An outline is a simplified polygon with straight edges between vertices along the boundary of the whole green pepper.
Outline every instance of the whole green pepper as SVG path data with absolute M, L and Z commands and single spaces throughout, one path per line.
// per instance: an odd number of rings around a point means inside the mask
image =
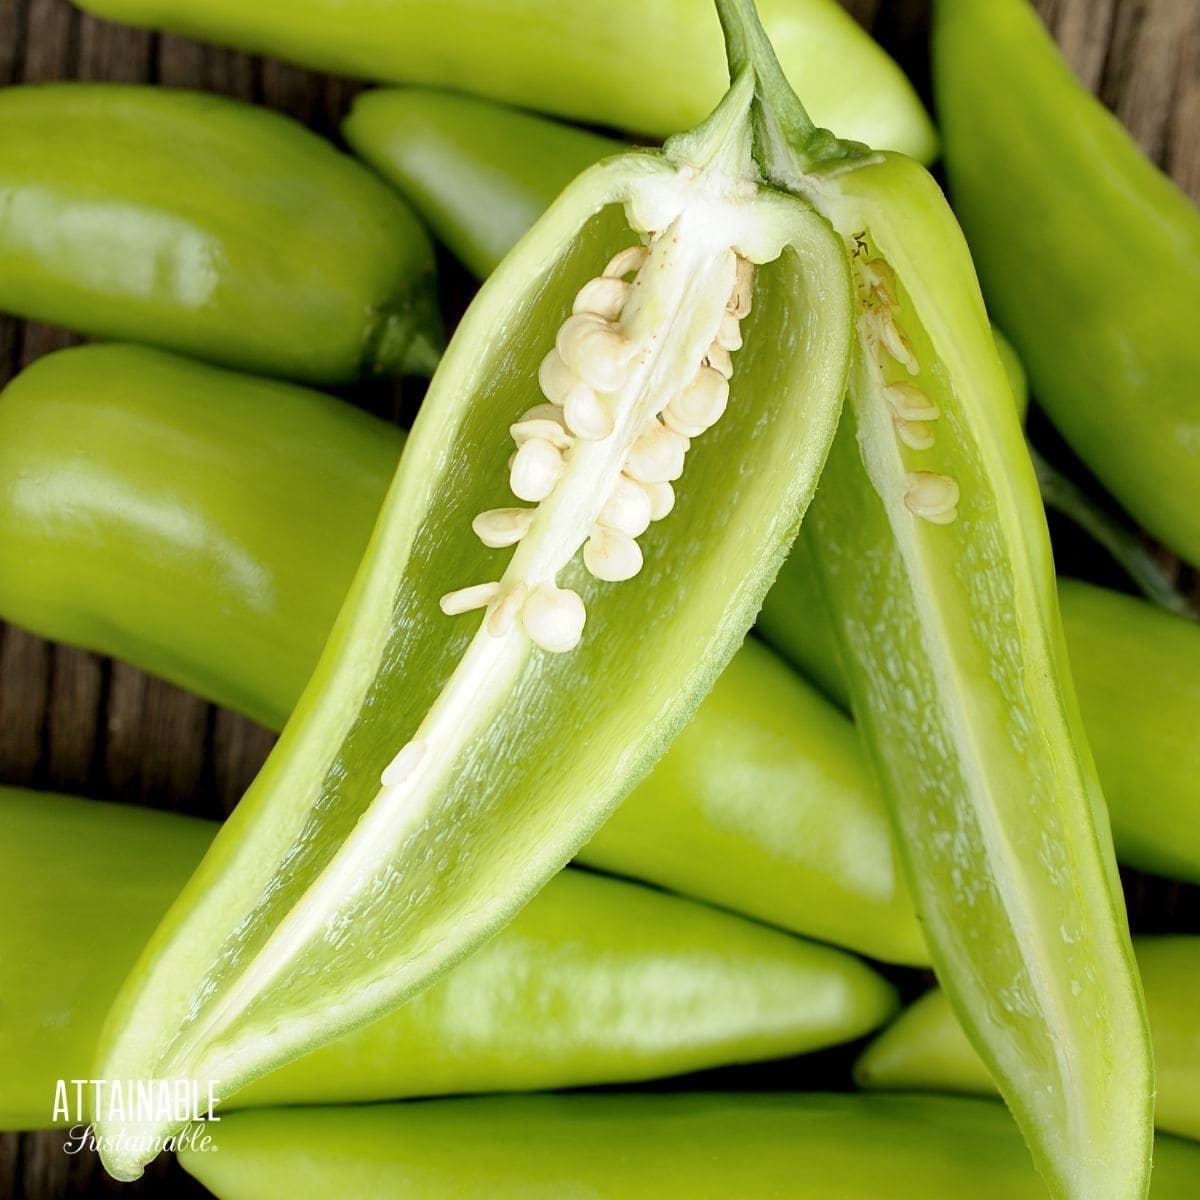
M 706 123 L 655 152 L 630 152 L 592 167 L 570 186 L 484 285 L 458 327 L 418 416 L 365 558 L 314 675 L 266 765 L 157 931 L 116 1001 L 100 1043 L 101 1077 L 220 1080 L 227 1093 L 399 1005 L 502 926 L 576 851 L 661 755 L 741 641 L 808 503 L 837 421 L 849 349 L 850 299 L 846 260 L 837 237 L 805 201 L 760 183 L 750 113 L 755 80 L 747 69 Z M 100 1108 L 94 1119 L 107 1169 L 133 1179 L 178 1122 Z
M 1145 1194 L 1149 1178 L 1154 1084 L 1149 1038 L 1102 796 L 1075 704 L 1057 612 L 1048 534 L 1032 468 L 962 235 L 934 181 L 910 159 L 841 145 L 813 126 L 781 74 L 748 0 L 719 0 L 734 72 L 753 63 L 764 107 L 758 121 L 767 176 L 809 197 L 845 239 L 857 291 L 856 345 L 844 415 L 809 518 L 810 544 L 837 628 L 856 718 L 881 782 L 936 971 L 967 1031 L 988 1063 L 1054 1195 L 1085 1200 L 1132 1200 Z
M 1178 189 L 1148 161 L 1121 126 L 1072 76 L 1027 0 L 938 0 L 934 7 L 933 69 L 951 193 L 973 252 L 990 309 L 1022 355 L 1040 405 L 1086 463 L 1144 527 L 1193 563 L 1200 563 L 1200 441 L 1196 381 L 1200 374 L 1200 345 L 1193 333 L 1195 298 L 1200 291 L 1200 215 Z
M 635 0 L 611 0 L 601 7 L 583 0 L 509 0 L 505 5 L 479 0 L 259 0 L 247 5 L 230 0 L 80 0 L 81 7 L 113 19 L 263 53 L 351 77 L 463 89 L 494 99 L 661 138 L 700 121 L 720 98 L 726 81 L 717 24 L 710 10 L 693 0 L 659 0 L 651 6 Z M 926 112 L 902 72 L 835 0 L 767 0 L 763 15 L 790 77 L 810 97 L 816 118 L 845 136 L 900 150 L 926 161 L 936 156 L 936 137 Z
M 0 309 L 98 336 L 133 339 L 259 372 L 321 382 L 341 382 L 373 373 L 432 372 L 442 340 L 433 290 L 434 259 L 429 240 L 407 207 L 351 159 L 288 118 L 222 97 L 143 86 L 68 83 L 19 86 L 0 90 Z
M 269 383 L 145 348 L 105 344 L 61 351 L 36 361 L 0 394 L 0 614 L 41 634 L 111 654 L 279 729 L 297 700 L 344 597 L 400 452 L 401 431 L 336 400 L 290 385 Z M 659 764 L 577 856 L 587 864 L 645 879 L 886 960 L 922 964 L 929 960 L 891 845 L 887 822 L 850 724 L 760 644 L 746 643 Z
M 859 1036 L 881 1025 L 895 1010 L 893 987 L 853 957 L 648 888 L 582 872 L 561 872 L 502 933 L 411 1004 L 243 1089 L 234 1105 L 329 1103 L 481 1091 L 523 1090 L 638 1080 L 731 1063 L 798 1054 Z M 147 937 L 208 846 L 217 824 L 152 810 L 0 787 L 0 906 L 6 917 L 0 928 L 0 1057 L 6 1072 L 0 1099 L 0 1130 L 49 1125 L 57 1079 L 87 1078 L 104 1011 Z M 99 905 L 86 936 L 63 936 Z
M 803 1200 L 1038 1200 L 1046 1196 L 1008 1115 L 994 1102 L 956 1098 L 817 1094 L 691 1094 L 546 1096 L 452 1100 L 355 1108 L 273 1110 L 233 1115 L 204 1130 L 214 1145 L 182 1151 L 181 1164 L 222 1200 L 324 1199 L 332 1195 L 348 1200 L 528 1200 L 536 1196 L 586 1196 L 591 1200 L 658 1200 L 667 1195 L 699 1200 L 775 1197 Z M 1158 1140 L 1151 1200 L 1193 1200 L 1200 1186 L 1200 1146 L 1163 1135 Z
M 1195 1000 L 1200 991 L 1200 937 L 1178 935 L 1136 938 L 1135 947 L 1153 1032 L 1157 1085 L 1155 1118 L 1158 1129 L 1200 1140 L 1200 1027 Z M 855 1065 L 855 1078 L 861 1086 L 875 1089 L 909 1091 L 940 1091 L 991 1094 L 995 1090 L 986 1068 L 961 1031 L 943 993 L 935 988 L 916 1001 L 867 1047 Z

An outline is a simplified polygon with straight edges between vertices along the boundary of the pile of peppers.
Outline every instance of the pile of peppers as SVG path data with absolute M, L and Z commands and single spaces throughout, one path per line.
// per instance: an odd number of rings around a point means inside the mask
M 1025 388 L 1135 523 L 1196 564 L 1196 340 L 1181 327 L 1200 282 L 1200 217 L 1072 78 L 1025 0 L 936 0 L 932 60 L 951 204 L 922 165 L 939 151 L 932 124 L 901 73 L 832 0 L 656 6 L 521 3 L 503 14 L 457 1 L 233 3 L 87 0 L 102 15 L 374 80 L 341 125 L 348 155 L 280 115 L 211 95 L 134 85 L 61 83 L 0 89 L 0 310 L 107 340 L 42 357 L 0 392 L 0 618 L 132 664 L 281 733 L 261 772 L 224 825 L 75 797 L 0 787 L 1 1127 L 27 1130 L 58 1122 L 61 1080 L 156 1081 L 221 1095 L 215 1114 L 92 1098 L 88 1141 L 116 1180 L 134 1180 L 164 1148 L 217 1196 L 745 1196 L 1179 1198 L 1200 1194 L 1200 953 L 1191 935 L 1131 940 L 1117 865 L 1200 884 L 1200 627 L 1141 545 L 1097 510 L 1084 516 L 1173 610 L 1055 573 L 1045 509 L 1061 505 L 1025 439 Z M 629 1090 L 642 1081 L 808 1054 L 876 1033 L 844 1080 L 858 1093 Z M 410 429 L 314 389 L 399 373 L 432 377 Z M 436 297 L 432 233 L 481 283 L 448 341 Z M 1084 209 L 1106 251 L 1080 280 L 1073 222 Z M 99 896 L 109 919 L 88 939 L 57 934 Z M 660 149 L 508 107 L 509 103 L 628 133 Z M 1052 315 L 1066 308 L 1078 322 L 1064 347 Z M 605 1084 L 620 1093 L 516 1096 Z

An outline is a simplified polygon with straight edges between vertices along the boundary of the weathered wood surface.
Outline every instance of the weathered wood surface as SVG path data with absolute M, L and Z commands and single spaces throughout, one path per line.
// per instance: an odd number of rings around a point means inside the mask
M 0 783 L 66 791 L 213 816 L 227 814 L 265 757 L 273 739 L 263 730 L 131 668 L 73 648 L 50 644 L 11 627 L 0 627 Z M 293 115 L 331 137 L 358 85 L 281 64 L 180 39 L 121 28 L 80 13 L 66 0 L 0 0 L 0 83 L 61 79 L 144 81 L 197 87 L 254 101 Z M 1192 0 L 1036 0 L 1080 77 L 1118 114 L 1140 143 L 1193 197 L 1200 201 L 1200 4 Z M 67 1157 L 58 1134 L 0 1135 L 0 1198 L 48 1200 L 74 1196 L 179 1197 L 208 1195 L 168 1159 L 160 1159 L 136 1185 L 117 1185 L 106 1177 L 92 1156 Z M 845 0 L 846 5 L 903 62 L 927 94 L 927 4 L 921 0 Z M 1131 876 L 1128 897 L 1139 928 L 1200 930 L 1197 890 Z M 77 340 L 62 331 L 0 318 L 0 384 L 39 356 Z M 387 388 L 355 395 L 378 412 L 392 412 L 396 401 Z M 448 288 L 462 288 L 451 267 Z

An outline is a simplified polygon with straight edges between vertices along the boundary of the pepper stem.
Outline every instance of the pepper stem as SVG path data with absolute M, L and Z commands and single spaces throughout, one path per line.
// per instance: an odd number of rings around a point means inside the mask
M 753 0 L 714 0 L 724 33 L 731 80 L 750 69 L 755 77 L 755 95 L 751 110 L 754 135 L 754 156 L 767 181 L 786 188 L 794 184 L 797 174 L 804 174 L 815 168 L 860 157 L 869 152 L 867 147 L 837 138 L 832 132 L 815 125 L 785 75 L 758 16 Z

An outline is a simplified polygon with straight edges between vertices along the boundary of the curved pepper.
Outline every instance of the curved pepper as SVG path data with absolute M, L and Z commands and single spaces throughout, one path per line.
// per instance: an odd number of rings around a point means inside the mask
M 63 83 L 0 89 L 0 309 L 89 334 L 147 342 L 242 368 L 311 381 L 340 382 L 375 373 L 432 372 L 442 342 L 433 289 L 434 259 L 428 238 L 408 208 L 355 162 L 303 127 L 277 114 L 217 96 L 143 86 Z
M 989 307 L 1021 352 L 1040 405 L 1085 462 L 1144 527 L 1193 563 L 1200 563 L 1200 420 L 1195 387 L 1200 371 L 1200 344 L 1194 334 L 1195 297 L 1200 293 L 1200 215 L 1184 194 L 1149 162 L 1116 119 L 1075 80 L 1027 0 L 938 0 L 934 7 L 933 75 L 945 140 L 946 169 L 956 209 L 970 243 Z
M 145 348 L 108 345 L 72 348 L 39 359 L 0 393 L 0 615 L 39 633 L 122 659 L 279 729 L 308 679 L 367 540 L 402 444 L 401 431 L 342 402 L 290 385 L 265 382 Z M 886 819 L 849 722 L 760 644 L 746 643 L 659 764 L 577 856 L 582 862 L 653 882 L 885 960 L 924 965 L 929 960 L 891 845 Z
M 763 98 L 764 171 L 809 197 L 845 239 L 857 288 L 856 346 L 844 416 L 809 517 L 810 545 L 836 624 L 858 726 L 876 766 L 936 971 L 969 1035 L 988 1063 L 1054 1195 L 1085 1200 L 1132 1200 L 1145 1194 L 1149 1176 L 1153 1083 L 1149 1038 L 1102 796 L 1077 712 L 1057 613 L 1050 548 L 1037 486 L 962 235 L 934 181 L 910 159 L 847 148 L 813 127 L 780 73 L 748 0 L 717 0 L 728 34 L 732 71 L 752 62 Z
M 861 1036 L 888 1019 L 896 1006 L 893 988 L 852 956 L 797 939 L 654 890 L 582 872 L 561 872 L 498 937 L 406 1007 L 244 1089 L 234 1105 L 334 1103 L 479 1091 L 509 1091 L 640 1080 L 730 1063 L 793 1055 Z M 145 940 L 207 848 L 217 824 L 141 808 L 0 788 L 0 900 L 6 918 L 0 926 L 0 1060 L 5 1063 L 0 1129 L 35 1128 L 49 1124 L 56 1079 L 87 1078 L 104 1011 Z M 78 924 L 102 897 L 101 913 L 81 935 Z
M 742 75 L 706 124 L 655 152 L 609 158 L 574 182 L 484 285 L 459 326 L 418 416 L 368 551 L 313 677 L 268 762 L 159 928 L 115 1003 L 100 1046 L 103 1078 L 221 1079 L 226 1093 L 399 1005 L 497 930 L 574 854 L 665 749 L 741 641 L 808 502 L 837 419 L 848 350 L 849 302 L 845 258 L 835 237 L 804 201 L 758 185 L 747 112 L 754 78 Z M 94 1121 L 112 1174 L 135 1179 L 169 1121 L 127 1122 L 102 1109 Z M 511 510 L 511 493 L 537 507 Z M 529 407 L 540 385 L 550 403 Z
M 1157 1085 L 1155 1119 L 1158 1129 L 1200 1140 L 1200 1024 L 1195 1001 L 1200 992 L 1200 937 L 1178 935 L 1137 938 L 1134 942 L 1153 1033 Z M 855 1065 L 855 1078 L 861 1086 L 880 1090 L 961 1092 L 987 1095 L 995 1092 L 989 1074 L 958 1025 L 943 992 L 935 988 L 918 999 L 866 1048 Z
M 503 4 L 463 0 L 233 0 L 80 0 L 81 7 L 112 19 L 264 53 L 334 73 L 378 81 L 464 89 L 489 98 L 662 138 L 701 120 L 719 100 L 726 82 L 718 25 L 709 7 L 692 0 L 611 0 L 602 6 L 583 0 L 508 0 Z M 900 150 L 927 161 L 936 155 L 936 134 L 915 92 L 900 69 L 835 0 L 766 0 L 763 16 L 791 79 L 811 98 L 816 118 L 843 135 Z
M 585 1195 L 596 1200 L 658 1200 L 667 1195 L 692 1200 L 771 1197 L 807 1200 L 1043 1200 L 1045 1195 L 1011 1120 L 1000 1105 L 982 1100 L 830 1094 L 691 1094 L 547 1096 L 453 1100 L 367 1107 L 266 1111 L 233 1115 L 204 1130 L 218 1149 L 184 1149 L 181 1164 L 222 1200 L 271 1200 L 280 1195 L 310 1200 L 336 1195 L 345 1200 L 527 1200 L 531 1197 Z M 1158 1139 L 1151 1200 L 1192 1200 L 1200 1187 L 1200 1146 L 1163 1135 Z

